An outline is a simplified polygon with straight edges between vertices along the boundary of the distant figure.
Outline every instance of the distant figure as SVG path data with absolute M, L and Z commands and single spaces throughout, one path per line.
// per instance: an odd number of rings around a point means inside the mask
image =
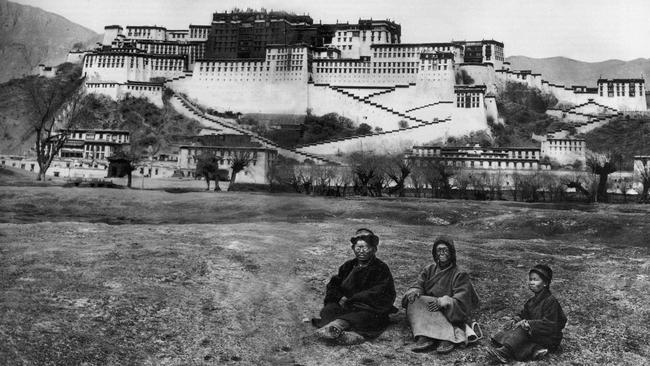
M 396 296 L 393 278 L 388 266 L 375 256 L 379 239 L 373 232 L 367 229 L 359 229 L 350 240 L 355 258 L 344 263 L 327 284 L 324 305 L 320 313 L 321 319 L 313 318 L 311 323 L 320 328 L 316 332 L 317 336 L 322 339 L 335 341 L 340 344 L 352 345 L 364 342 L 366 338 L 376 337 L 384 331 L 389 322 L 389 314 L 398 311 L 393 305 Z
M 492 337 L 492 342 L 497 346 L 488 348 L 489 353 L 502 363 L 506 363 L 513 359 L 522 361 L 530 359 L 540 359 L 550 351 L 555 351 L 559 346 L 563 336 L 562 331 L 565 326 L 567 319 L 558 301 L 550 292 L 550 284 L 553 274 L 551 268 L 543 264 L 538 264 L 529 271 L 529 287 L 534 294 L 524 305 L 523 310 L 517 315 L 498 333 Z
M 434 241 L 432 252 L 434 262 L 423 269 L 419 275 L 418 279 L 404 295 L 402 301 L 402 306 L 407 309 L 407 316 L 416 341 L 413 352 L 426 352 L 434 350 L 442 354 L 451 352 L 457 344 L 468 342 L 467 325 L 471 323 L 473 311 L 478 307 L 479 301 L 468 274 L 456 265 L 456 252 L 453 240 L 446 236 L 440 236 Z

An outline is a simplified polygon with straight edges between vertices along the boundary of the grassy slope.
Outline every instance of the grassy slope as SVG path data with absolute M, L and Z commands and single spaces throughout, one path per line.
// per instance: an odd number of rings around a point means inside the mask
M 29 124 L 25 116 L 25 107 L 20 99 L 17 95 L 17 91 L 22 79 L 15 79 L 0 85 L 0 153 L 7 154 L 26 154 L 34 143 L 33 140 L 33 133 L 29 129 Z
M 190 193 L 184 194 L 144 191 L 5 186 L 0 194 L 0 277 L 0 363 L 105 364 L 286 364 L 393 365 L 426 363 L 441 364 L 486 364 L 486 342 L 442 356 L 409 353 L 411 342 L 403 311 L 394 316 L 392 326 L 378 339 L 356 347 L 336 347 L 323 344 L 312 337 L 313 328 L 301 320 L 318 313 L 327 279 L 351 254 L 346 239 L 354 229 L 363 226 L 375 229 L 381 237 L 379 256 L 390 265 L 400 294 L 429 260 L 430 243 L 435 235 L 446 233 L 458 238 L 459 264 L 469 269 L 482 301 L 479 319 L 488 335 L 496 330 L 504 317 L 519 309 L 529 295 L 524 280 L 528 267 L 543 260 L 555 270 L 553 289 L 569 317 L 563 352 L 531 365 L 641 364 L 650 354 L 646 325 L 650 319 L 650 251 L 645 235 L 650 227 L 647 205 L 566 207 L 495 202 L 346 199 L 340 200 L 289 195 Z
M 163 141 L 163 149 L 168 148 L 174 135 L 196 135 L 200 130 L 200 124 L 196 121 L 185 117 L 176 112 L 172 107 L 166 104 L 163 108 L 159 108 L 142 98 L 131 98 L 115 102 L 106 97 L 90 94 L 85 100 L 87 109 L 80 127 L 87 128 L 103 128 L 124 129 L 131 132 L 131 140 L 133 144 L 143 141 L 151 141 L 151 137 Z M 24 114 L 28 107 L 19 96 L 18 91 L 24 79 L 15 79 L 7 83 L 0 84 L 0 154 L 16 154 L 25 155 L 29 153 L 34 143 L 34 134 L 29 129 L 29 122 Z
M 633 155 L 646 155 L 650 154 L 650 119 L 636 119 L 626 120 L 622 118 L 613 121 L 599 128 L 593 130 L 586 134 L 585 138 L 588 149 L 595 151 L 602 152 L 614 151 L 623 154 L 624 169 L 632 171 Z

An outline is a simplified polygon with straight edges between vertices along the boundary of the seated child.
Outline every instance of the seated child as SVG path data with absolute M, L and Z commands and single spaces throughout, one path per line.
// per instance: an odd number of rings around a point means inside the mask
M 538 264 L 529 271 L 529 288 L 534 292 L 534 296 L 527 300 L 522 311 L 501 331 L 492 337 L 492 341 L 497 347 L 489 347 L 487 351 L 503 364 L 513 359 L 522 361 L 530 359 L 538 359 L 557 349 L 562 339 L 562 331 L 567 321 L 566 317 L 558 301 L 550 292 L 550 283 L 552 279 L 552 271 L 547 265 Z

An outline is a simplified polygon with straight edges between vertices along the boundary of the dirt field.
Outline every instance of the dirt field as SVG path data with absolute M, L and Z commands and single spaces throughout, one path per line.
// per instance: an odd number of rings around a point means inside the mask
M 552 287 L 569 318 L 562 351 L 532 365 L 642 365 L 650 358 L 648 327 L 650 323 L 650 205 L 555 206 L 546 204 L 402 199 L 332 199 L 316 197 L 217 192 L 173 193 L 137 190 L 26 185 L 22 178 L 0 173 L 0 365 L 258 365 L 319 365 L 490 364 L 485 352 L 487 340 L 444 356 L 410 353 L 412 341 L 402 310 L 392 318 L 391 327 L 377 339 L 354 347 L 329 346 L 314 339 L 312 326 L 302 320 L 318 314 L 327 280 L 352 253 L 347 240 L 357 227 L 370 227 L 381 237 L 378 256 L 391 267 L 400 297 L 420 269 L 430 261 L 430 246 L 434 236 L 445 233 L 456 237 L 460 265 L 468 269 L 482 301 L 478 319 L 488 336 L 531 295 L 524 279 L 529 267 L 543 261 L 556 271 Z

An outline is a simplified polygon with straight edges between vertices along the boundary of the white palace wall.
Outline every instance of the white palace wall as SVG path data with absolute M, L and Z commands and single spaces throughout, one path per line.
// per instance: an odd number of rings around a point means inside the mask
M 498 80 L 493 65 L 488 63 L 483 64 L 460 64 L 458 68 L 459 72 L 464 70 L 473 80 L 473 85 L 485 85 L 487 89 L 486 92 L 489 93 L 497 93 L 497 88 Z
M 118 100 L 130 95 L 137 98 L 140 97 L 148 99 L 152 103 L 161 108 L 163 107 L 163 101 L 162 97 L 163 89 L 162 85 L 147 85 L 128 83 L 111 83 L 97 82 L 99 83 L 86 82 L 85 89 L 87 93 L 93 93 L 105 95 L 115 100 Z
M 400 120 L 404 118 L 397 115 L 371 105 L 356 100 L 350 97 L 336 91 L 327 86 L 309 84 L 308 91 L 309 106 L 313 115 L 322 115 L 333 112 L 351 119 L 358 124 L 362 123 L 366 123 L 374 128 L 378 127 L 384 130 L 393 130 L 397 128 Z
M 305 146 L 297 148 L 298 151 L 319 155 L 326 155 L 345 154 L 357 151 L 373 151 L 378 153 L 402 151 L 406 148 L 427 143 L 453 135 L 464 134 L 486 128 L 485 122 L 479 123 L 476 117 L 480 116 L 481 110 L 468 110 L 457 113 L 448 120 L 442 120 L 437 123 L 432 123 L 396 130 L 364 136 L 360 136 Z
M 553 95 L 559 102 L 577 105 L 588 103 L 591 98 L 597 103 L 621 111 L 646 111 L 647 107 L 645 93 L 645 87 L 637 81 L 628 81 L 613 79 L 611 83 L 620 87 L 620 93 L 617 91 L 616 95 L 608 96 L 606 82 L 601 86 L 600 80 L 598 86 L 602 91 L 597 92 L 577 90 L 573 87 L 568 87 L 563 85 L 553 84 L 543 80 L 541 74 L 534 74 L 527 72 L 521 72 L 506 70 L 496 70 L 495 75 L 497 79 L 497 84 L 503 87 L 507 81 L 514 82 L 523 83 L 530 87 L 537 88 L 543 92 Z M 634 96 L 630 96 L 630 83 L 634 83 L 635 92 Z
M 184 75 L 185 66 L 186 62 L 184 57 L 178 57 L 170 56 L 170 58 L 152 57 L 140 54 L 89 54 L 84 57 L 84 61 L 83 74 L 89 82 L 111 82 L 124 83 L 128 81 L 138 81 L 147 82 L 155 77 L 172 78 Z
M 452 115 L 455 109 L 454 102 L 450 101 L 439 101 L 429 106 L 408 112 L 409 115 L 420 119 L 426 121 L 432 121 L 437 118 L 438 119 L 444 119 Z

